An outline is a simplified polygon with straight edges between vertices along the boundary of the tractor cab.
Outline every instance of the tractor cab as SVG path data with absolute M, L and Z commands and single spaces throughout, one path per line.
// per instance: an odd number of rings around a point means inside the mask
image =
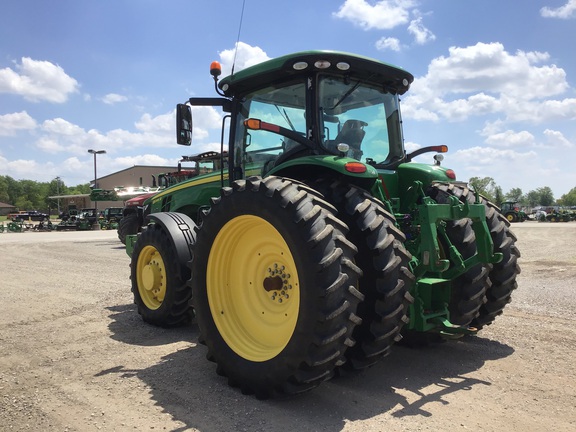
M 447 145 L 421 148 L 411 154 L 405 154 L 398 97 L 408 90 L 414 76 L 403 69 L 371 59 L 346 53 L 323 51 L 310 51 L 273 59 L 246 69 L 218 81 L 221 70 L 216 61 L 211 67 L 217 91 L 223 98 L 190 98 L 187 104 L 179 104 L 177 108 L 177 143 L 191 145 L 193 124 L 190 106 L 203 105 L 219 106 L 228 114 L 223 120 L 229 122 L 228 160 L 231 174 L 229 182 L 253 175 L 278 175 L 303 179 L 324 174 L 349 177 L 354 184 L 369 190 L 374 188 L 379 179 L 383 184 L 379 196 L 388 199 L 406 193 L 416 179 L 428 185 L 433 181 L 455 181 L 455 173 L 437 164 L 431 166 L 419 164 L 402 165 L 423 152 L 447 152 Z M 393 205 L 400 207 L 400 200 L 394 200 Z M 222 141 L 222 152 L 226 150 Z
M 287 162 L 304 156 L 340 158 L 344 163 L 356 161 L 375 167 L 386 167 L 406 159 L 403 145 L 398 96 L 407 91 L 414 77 L 404 70 L 366 58 L 343 53 L 310 51 L 271 60 L 244 70 L 217 82 L 217 90 L 223 99 L 191 98 L 189 105 L 210 104 L 223 106 L 224 111 L 231 112 L 231 125 L 229 162 L 236 179 L 253 174 L 261 175 L 281 171 L 280 167 L 288 168 Z M 192 128 L 192 117 L 188 106 L 178 105 L 178 144 L 191 144 Z M 212 73 L 216 81 L 220 73 L 218 66 L 213 64 Z M 321 159 L 310 159 L 309 164 L 325 165 Z

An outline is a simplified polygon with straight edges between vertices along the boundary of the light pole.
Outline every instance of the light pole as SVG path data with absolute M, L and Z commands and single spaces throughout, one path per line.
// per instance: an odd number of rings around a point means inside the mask
M 93 154 L 94 158 L 94 189 L 98 188 L 97 187 L 97 168 L 96 155 L 99 154 L 105 154 L 107 150 L 97 150 L 89 149 L 88 152 L 89 153 Z M 96 202 L 95 200 L 94 205 L 96 220 L 96 225 L 98 222 L 98 217 L 97 200 Z
M 57 182 L 57 196 L 60 196 L 60 193 L 59 186 L 61 178 L 58 175 L 55 179 Z M 59 218 L 60 216 L 60 198 L 57 198 L 58 216 Z

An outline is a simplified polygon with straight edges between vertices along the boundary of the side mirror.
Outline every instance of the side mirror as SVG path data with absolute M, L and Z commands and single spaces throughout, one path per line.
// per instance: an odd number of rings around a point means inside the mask
M 176 109 L 177 123 L 177 132 L 176 130 L 177 138 L 177 143 L 181 145 L 191 145 L 192 139 L 192 130 L 193 126 L 192 115 L 190 106 L 183 104 L 178 104 Z

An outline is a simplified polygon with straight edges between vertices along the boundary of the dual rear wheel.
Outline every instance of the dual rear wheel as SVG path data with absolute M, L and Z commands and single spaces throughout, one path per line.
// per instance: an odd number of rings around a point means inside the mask
M 208 348 L 208 359 L 217 363 L 217 372 L 244 392 L 264 399 L 275 394 L 296 394 L 315 387 L 346 365 L 355 369 L 369 366 L 388 353 L 406 319 L 411 279 L 406 267 L 409 255 L 402 246 L 403 235 L 393 227 L 393 217 L 361 190 L 340 184 L 326 197 L 313 188 L 291 180 L 271 176 L 264 179 L 257 177 L 235 182 L 231 188 L 224 188 L 202 217 L 202 225 L 194 228 L 196 239 L 191 244 L 192 258 L 187 268 L 192 277 L 187 283 L 171 274 L 184 274 L 175 253 L 171 252 L 166 231 L 160 224 L 151 224 L 140 236 L 132 257 L 134 298 L 144 319 L 161 326 L 162 320 L 170 318 L 170 323 L 183 322 L 185 317 L 180 306 L 192 298 L 201 340 Z M 339 201 L 335 207 L 330 200 Z
M 265 178 L 255 177 L 235 182 L 232 187 L 224 188 L 203 216 L 201 227 L 188 222 L 196 238 L 187 241 L 192 259 L 184 266 L 170 239 L 170 235 L 161 224 L 150 224 L 139 237 L 132 258 L 132 282 L 135 302 L 144 320 L 152 324 L 164 326 L 178 325 L 188 321 L 192 298 L 202 342 L 208 347 L 208 359 L 217 363 L 217 371 L 245 393 L 267 398 L 275 394 L 295 394 L 311 389 L 341 369 L 362 369 L 372 365 L 387 354 L 407 321 L 407 309 L 412 299 L 409 292 L 415 279 L 407 267 L 411 257 L 404 247 L 405 236 L 395 227 L 394 218 L 379 201 L 363 190 L 341 182 L 320 181 L 309 186 L 284 178 L 271 176 Z M 475 266 L 453 282 L 450 309 L 452 321 L 457 324 L 479 326 L 491 323 L 509 300 L 517 276 L 515 238 L 488 205 L 487 220 L 496 249 L 504 255 L 503 262 L 491 267 Z M 446 231 L 448 238 L 466 258 L 476 252 L 470 221 L 449 222 Z M 447 201 L 450 195 L 469 200 L 464 190 L 438 184 L 431 193 L 439 202 Z

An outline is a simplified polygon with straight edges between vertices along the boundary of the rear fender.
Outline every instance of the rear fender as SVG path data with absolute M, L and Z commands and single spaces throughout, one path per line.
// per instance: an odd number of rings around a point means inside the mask
M 320 178 L 333 178 L 344 179 L 348 183 L 356 185 L 367 190 L 371 190 L 378 178 L 378 173 L 374 167 L 351 158 L 335 156 L 310 156 L 300 157 L 283 163 L 271 169 L 265 173 L 265 177 L 272 175 L 291 178 L 301 181 L 312 180 Z
M 150 213 L 146 218 L 147 221 L 161 225 L 168 234 L 170 241 L 176 252 L 180 265 L 185 267 L 192 258 L 192 245 L 195 243 L 196 237 L 195 229 L 196 225 L 192 219 L 185 214 L 173 212 Z

